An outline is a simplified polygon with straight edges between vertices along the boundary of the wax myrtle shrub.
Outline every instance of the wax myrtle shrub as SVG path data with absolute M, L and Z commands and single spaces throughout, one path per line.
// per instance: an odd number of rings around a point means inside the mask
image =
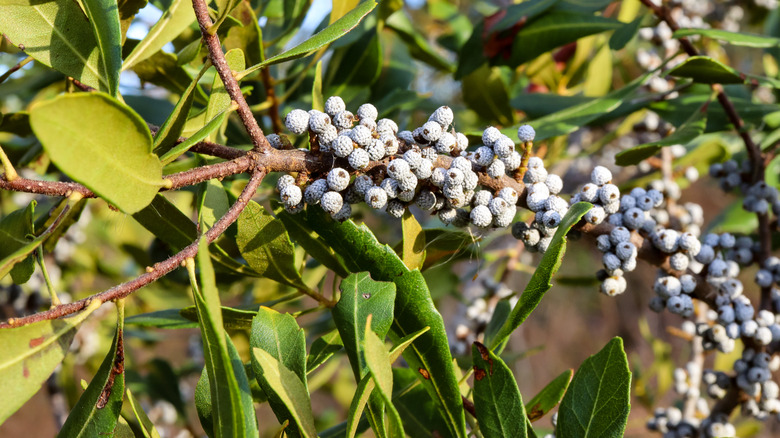
M 11 436 L 228 436 L 605 437 L 659 433 L 666 437 L 769 436 L 778 429 L 780 348 L 780 199 L 780 108 L 775 103 L 779 81 L 780 14 L 775 1 L 550 0 L 457 2 L 432 0 L 411 6 L 399 1 L 273 1 L 13 0 L 0 6 L 0 155 L 4 171 L 0 184 L 0 434 Z M 583 303 L 620 310 L 604 322 L 570 317 L 589 310 Z M 532 381 L 530 359 L 543 361 L 545 381 Z M 570 360 L 568 338 L 593 348 Z

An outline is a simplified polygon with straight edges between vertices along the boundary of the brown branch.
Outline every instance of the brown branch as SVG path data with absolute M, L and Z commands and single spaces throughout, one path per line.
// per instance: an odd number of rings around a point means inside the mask
M 29 56 L 24 59 L 8 70 L 1 75 L 0 76 L 0 84 L 6 80 L 14 73 L 19 70 L 25 65 L 33 60 L 33 58 Z
M 59 318 L 82 310 L 94 300 L 104 302 L 128 296 L 140 288 L 157 280 L 182 265 L 185 259 L 194 257 L 198 250 L 200 238 L 176 254 L 150 268 L 143 274 L 136 278 L 84 299 L 72 303 L 60 305 L 49 310 L 24 317 L 9 320 L 4 323 L 0 323 L 0 329 L 20 326 L 40 321 Z M 218 220 L 204 235 L 210 243 L 217 239 L 238 217 L 255 193 L 259 185 L 266 174 L 266 170 L 262 167 L 258 167 L 253 170 L 249 181 L 234 204 L 230 208 L 223 217 Z
M 280 118 L 279 101 L 275 93 L 274 80 L 271 76 L 268 68 L 263 68 L 261 71 L 261 75 L 264 86 L 266 92 L 267 100 L 270 103 L 269 114 L 271 121 L 273 131 L 278 134 L 283 131 L 284 127 Z
M 213 24 L 208 13 L 208 8 L 204 0 L 193 0 L 193 6 L 203 37 L 203 41 L 208 49 L 211 61 L 215 67 L 230 97 L 238 106 L 237 112 L 256 150 L 263 153 L 267 153 L 272 149 L 252 113 L 240 89 L 239 85 L 226 61 L 218 35 L 209 31 Z

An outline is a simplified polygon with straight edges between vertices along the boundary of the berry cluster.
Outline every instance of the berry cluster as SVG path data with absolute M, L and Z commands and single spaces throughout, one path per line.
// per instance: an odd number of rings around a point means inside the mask
M 277 185 L 282 203 L 289 212 L 298 212 L 307 204 L 318 204 L 337 220 L 345 220 L 351 216 L 353 204 L 364 202 L 375 209 L 383 209 L 392 216 L 400 218 L 411 204 L 416 204 L 421 210 L 437 215 L 443 223 L 458 226 L 473 225 L 482 229 L 508 227 L 513 221 L 519 196 L 515 189 L 507 186 L 496 192 L 479 188 L 479 177 L 476 171 L 483 171 L 492 178 L 499 178 L 518 169 L 523 161 L 513 141 L 494 127 L 487 128 L 482 136 L 484 145 L 471 152 L 465 152 L 469 142 L 464 134 L 449 130 L 453 122 L 453 111 L 445 106 L 438 108 L 423 125 L 411 131 L 399 131 L 396 123 L 389 119 L 376 120 L 378 113 L 373 105 L 363 104 L 354 115 L 348 111 L 341 97 L 333 96 L 325 102 L 325 112 L 293 110 L 285 118 L 286 127 L 294 134 L 309 134 L 321 153 L 331 154 L 337 159 L 346 159 L 347 166 L 334 168 L 318 179 L 300 184 L 290 175 L 283 176 Z M 530 126 L 523 126 L 518 132 L 522 142 L 530 144 L 535 134 Z M 290 141 L 278 135 L 271 138 L 272 146 L 281 147 Z
M 557 175 L 548 173 L 541 159 L 537 157 L 531 157 L 528 161 L 524 179 L 527 189 L 526 203 L 529 209 L 535 213 L 534 220 L 530 225 L 518 221 L 512 228 L 512 233 L 515 238 L 523 241 L 528 251 L 544 253 L 548 248 L 553 236 L 563 217 L 568 212 L 569 206 L 568 202 L 559 195 L 563 187 L 562 179 Z
M 721 188 L 727 192 L 738 188 L 744 193 L 743 208 L 747 211 L 764 214 L 771 210 L 775 216 L 780 216 L 780 198 L 777 188 L 760 181 L 752 185 L 746 182 L 750 177 L 751 170 L 748 160 L 744 161 L 741 167 L 735 160 L 729 160 L 723 163 L 716 163 L 711 166 L 709 171 L 711 176 L 719 180 Z

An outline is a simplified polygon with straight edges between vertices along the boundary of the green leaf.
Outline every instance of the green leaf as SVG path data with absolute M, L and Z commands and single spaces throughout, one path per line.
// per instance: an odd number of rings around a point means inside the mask
M 142 83 L 150 83 L 164 88 L 172 93 L 179 95 L 183 95 L 191 84 L 192 78 L 188 71 L 181 65 L 180 60 L 176 55 L 159 50 L 144 60 L 134 65 L 131 70 L 136 74 Z M 207 96 L 201 87 L 196 87 L 194 91 L 194 99 L 196 103 L 202 104 L 207 101 Z M 131 40 L 125 44 L 126 48 L 137 44 L 136 40 Z
M 107 81 L 108 93 L 114 97 L 118 96 L 119 80 L 119 75 L 122 63 L 122 37 L 117 0 L 82 0 L 82 4 L 89 19 L 97 44 L 102 62 L 103 74 Z
M 128 107 L 107 95 L 100 93 L 80 93 L 64 95 L 35 105 L 30 112 L 30 123 L 43 148 L 57 167 L 74 180 L 83 184 L 125 213 L 132 214 L 149 205 L 163 184 L 161 162 L 151 151 L 152 141 L 148 127 L 141 117 Z M 90 115 L 90 129 L 82 129 L 85 113 Z
M 396 285 L 392 283 L 373 281 L 368 273 L 362 272 L 357 274 L 353 274 L 342 280 L 340 288 L 342 294 L 337 304 L 332 310 L 333 319 L 340 334 L 356 378 L 361 379 L 367 372 L 362 347 L 365 336 L 364 330 L 369 315 L 373 315 L 374 323 L 372 329 L 384 338 L 390 328 L 393 318 L 393 306 L 396 295 Z
M 227 50 L 238 48 L 242 50 L 246 57 L 246 62 L 251 65 L 261 62 L 264 58 L 262 42 L 263 42 L 262 31 L 259 26 L 257 17 L 250 2 L 241 1 L 235 9 L 234 8 L 230 15 L 240 22 L 242 26 L 232 26 L 228 31 L 227 36 L 222 38 L 222 42 Z
M 261 306 L 253 321 L 250 336 L 250 346 L 255 350 L 260 349 L 291 374 L 286 379 L 294 378 L 297 382 L 294 386 L 301 388 L 305 394 L 308 407 L 308 394 L 305 334 L 292 315 L 279 313 L 272 309 Z M 307 425 L 302 425 L 298 414 L 292 410 L 299 408 L 291 405 L 275 385 L 272 376 L 267 375 L 263 365 L 255 355 L 252 361 L 252 365 L 259 384 L 268 398 L 270 404 L 279 422 L 290 421 L 287 431 L 291 436 L 308 435 Z
M 548 383 L 536 396 L 525 404 L 525 408 L 528 419 L 533 422 L 541 418 L 554 408 L 561 400 L 566 392 L 573 375 L 573 370 L 567 370 Z
M 336 353 L 344 348 L 344 346 L 339 333 L 338 330 L 333 330 L 318 338 L 312 343 L 306 364 L 307 374 L 312 372 Z
M 407 368 L 393 368 L 393 382 L 394 392 L 393 397 L 394 403 L 405 425 L 405 432 L 413 438 L 428 438 L 440 435 L 447 430 L 447 426 L 433 399 L 420 383 L 414 370 Z
M 135 16 L 138 12 L 140 10 L 147 5 L 147 0 L 118 0 L 117 2 L 120 25 L 120 33 L 123 44 L 126 39 L 126 34 L 129 27 Z
M 203 131 L 212 124 L 219 115 L 225 113 L 232 105 L 232 99 L 218 74 L 213 77 L 212 90 L 207 106 L 205 116 L 205 120 L 211 120 L 207 125 L 196 133 L 196 135 Z M 232 49 L 225 54 L 225 59 L 231 71 L 240 71 L 244 69 L 245 65 L 244 53 L 239 49 Z M 217 125 L 220 129 L 215 133 L 212 128 L 208 132 L 208 139 L 211 141 L 219 141 L 224 143 L 224 128 L 222 123 Z
M 196 224 L 184 213 L 159 193 L 148 206 L 133 215 L 133 218 L 145 228 L 170 247 L 174 251 L 179 251 L 189 245 L 197 239 L 198 233 Z M 260 275 L 247 266 L 234 260 L 216 244 L 213 245 L 214 251 L 211 255 L 217 266 L 225 270 L 243 275 L 256 277 Z
M 221 312 L 224 326 L 226 330 L 247 330 L 251 328 L 253 319 L 257 311 L 234 308 L 232 307 L 221 306 Z M 194 305 L 180 310 L 179 313 L 182 317 L 190 321 L 199 321 L 197 311 Z M 259 307 L 256 305 L 252 307 Z
M 560 267 L 566 248 L 566 233 L 592 208 L 592 204 L 580 202 L 571 207 L 562 220 L 539 264 L 507 320 L 491 343 L 490 348 L 494 349 L 512 334 L 512 332 L 520 326 L 540 302 L 544 295 L 552 286 L 551 279 Z
M 629 23 L 624 23 L 622 27 L 618 28 L 609 39 L 609 48 L 616 51 L 624 48 L 636 35 L 644 18 L 644 15 L 640 15 Z
M 344 264 L 338 256 L 329 245 L 306 225 L 308 210 L 293 214 L 286 212 L 279 201 L 272 201 L 272 205 L 277 218 L 283 222 L 285 228 L 293 240 L 299 245 L 305 249 L 307 253 L 313 257 L 323 265 L 344 279 L 349 273 Z
M 614 1 L 612 0 L 560 0 L 555 6 L 555 10 L 566 10 L 592 13 L 601 10 Z
M 34 0 L 17 0 L 10 4 L 5 4 L 0 19 L 0 34 L 4 34 L 14 45 L 20 47 L 37 61 L 98 90 L 111 92 L 113 79 L 106 77 L 97 42 L 91 26 L 86 25 L 84 14 L 77 2 L 65 0 L 38 1 Z
M 622 88 L 614 91 L 602 97 L 571 106 L 556 112 L 534 120 L 529 123 L 536 131 L 535 142 L 557 136 L 571 133 L 583 126 L 616 109 L 627 99 L 633 95 L 641 86 L 651 73 L 647 73 L 631 82 Z M 517 126 L 505 130 L 507 135 L 516 136 Z
M 506 12 L 499 22 L 490 28 L 490 32 L 498 32 L 506 30 L 522 22 L 530 23 L 536 17 L 547 11 L 552 6 L 559 2 L 559 0 L 532 0 L 510 5 L 506 8 Z
M 57 220 L 63 209 L 68 208 L 63 218 L 60 219 L 60 223 L 49 235 L 46 239 L 42 249 L 46 252 L 53 252 L 59 239 L 65 235 L 71 226 L 78 222 L 83 211 L 87 204 L 87 199 L 82 199 L 74 203 L 68 198 L 63 198 L 58 205 L 49 211 L 48 217 L 39 218 L 34 227 L 37 230 L 44 230 L 48 228 Z
M 37 203 L 33 200 L 23 209 L 16 210 L 0 219 L 0 259 L 4 259 L 29 243 L 28 236 L 33 235 L 33 220 L 34 210 Z M 10 271 L 14 284 L 21 284 L 26 283 L 32 275 L 35 269 L 35 261 L 33 256 L 28 256 L 17 262 L 14 259 L 14 264 L 0 271 L 4 277 Z
M 621 338 L 617 337 L 611 340 L 600 352 L 586 359 L 577 371 L 561 403 L 558 413 L 556 436 L 563 438 L 576 437 L 580 438 L 597 437 L 622 437 L 626 424 L 630 408 L 630 396 L 631 374 Z
M 0 425 L 4 422 L 36 393 L 63 359 L 69 348 L 78 327 L 86 318 L 102 304 L 99 300 L 93 300 L 81 313 L 69 318 L 42 321 L 19 327 L 0 330 L 0 351 L 4 352 L 0 358 L 0 391 L 3 395 L 4 402 L 0 404 Z
M 230 337 L 226 336 L 226 344 L 228 348 L 228 352 L 235 378 L 240 389 L 240 397 L 241 407 L 245 416 L 245 429 L 249 437 L 258 435 L 257 424 L 253 401 L 251 394 L 250 385 L 245 370 L 244 365 Z M 214 428 L 214 409 L 211 396 L 212 393 L 207 371 L 205 367 L 196 386 L 195 397 L 196 409 L 202 426 L 209 436 L 213 436 Z
M 367 1 L 360 4 L 354 9 L 326 28 L 291 49 L 270 58 L 245 70 L 237 75 L 239 79 L 265 66 L 279 63 L 303 57 L 327 45 L 346 34 L 357 26 L 364 17 L 376 7 L 377 3 L 373 1 Z
M 253 358 L 261 369 L 263 378 L 267 383 L 269 387 L 279 398 L 289 410 L 302 437 L 317 437 L 308 391 L 297 375 L 265 350 L 258 348 L 253 348 Z M 290 431 L 291 423 L 285 431 Z
M 340 287 L 342 293 L 338 303 L 332 310 L 333 319 L 339 332 L 355 376 L 359 382 L 369 371 L 366 364 L 364 346 L 366 322 L 373 316 L 374 323 L 372 330 L 378 333 L 381 338 L 385 337 L 392 323 L 393 317 L 393 306 L 396 293 L 396 287 L 394 283 L 372 281 L 368 273 L 352 274 L 343 280 Z M 382 413 L 384 409 L 383 404 L 379 398 L 371 397 L 368 416 L 372 426 L 378 435 L 383 435 L 384 423 Z M 356 418 L 361 417 L 357 413 Z
M 141 432 L 144 438 L 160 438 L 160 433 L 155 429 L 154 425 L 142 408 L 140 404 L 131 391 L 130 388 L 126 388 L 125 393 L 127 401 L 131 408 L 136 421 L 141 429 Z
M 193 7 L 190 1 L 186 0 L 172 0 L 171 4 L 164 12 L 162 16 L 158 21 L 149 31 L 144 38 L 125 59 L 121 70 L 127 70 L 132 68 L 136 64 L 148 58 L 156 53 L 166 44 L 178 36 L 192 24 L 196 19 Z
M 255 202 L 250 200 L 238 219 L 238 233 L 236 239 L 240 252 L 251 268 L 262 276 L 293 287 L 307 289 L 296 267 L 295 256 L 295 249 L 291 242 L 283 223 L 278 219 L 276 219 L 261 206 Z
M 780 46 L 780 38 L 762 35 L 758 35 L 741 32 L 731 32 L 719 29 L 707 29 L 687 28 L 685 29 L 680 29 L 674 32 L 673 38 L 680 38 L 695 35 L 699 35 L 726 42 L 732 45 L 759 48 L 768 48 Z
M 227 194 L 221 182 L 216 179 L 212 179 L 202 184 L 201 192 L 199 196 L 199 222 L 207 229 L 212 228 L 217 221 L 227 212 L 230 206 Z
M 200 239 L 197 263 L 199 271 L 196 279 L 195 261 L 188 258 L 186 263 L 192 285 L 194 299 L 200 323 L 201 336 L 203 341 L 205 366 L 209 381 L 211 401 L 213 405 L 214 427 L 215 436 L 224 437 L 237 437 L 254 436 L 258 434 L 254 410 L 251 404 L 248 412 L 243 395 L 247 392 L 248 384 L 242 385 L 241 378 L 237 378 L 236 374 L 244 371 L 239 359 L 239 365 L 235 365 L 230 353 L 231 342 L 223 326 L 219 295 L 206 239 Z
M 511 370 L 498 356 L 478 341 L 472 345 L 472 355 L 474 366 L 474 404 L 481 433 L 487 438 L 497 437 L 526 437 L 525 411 L 520 392 Z
M 462 89 L 464 102 L 482 118 L 487 121 L 494 121 L 502 125 L 510 125 L 515 122 L 515 113 L 509 103 L 509 90 L 498 69 L 483 65 L 462 79 Z
M 166 329 L 197 328 L 198 324 L 190 319 L 181 315 L 179 309 L 168 309 L 135 315 L 126 318 L 125 323 L 131 325 L 136 325 L 142 327 L 150 327 Z
M 356 434 L 359 427 L 359 422 L 371 395 L 375 387 L 375 382 L 370 374 L 366 374 L 359 382 L 355 391 L 349 410 L 345 436 L 348 438 L 353 438 Z
M 174 146 L 160 157 L 160 161 L 165 165 L 169 164 L 177 158 L 188 151 L 192 147 L 196 144 L 210 137 L 213 137 L 224 124 L 228 115 L 232 112 L 232 108 L 227 108 L 218 114 L 213 118 L 203 127 L 189 137 L 184 141 Z
M 173 148 L 182 133 L 195 97 L 194 91 L 198 86 L 199 81 L 207 69 L 203 67 L 181 96 L 178 101 L 172 112 L 154 136 L 153 150 L 159 156 L 163 155 Z
M 425 260 L 425 246 L 426 248 L 425 234 L 421 226 L 409 210 L 406 210 L 402 218 L 402 225 L 403 245 L 402 260 L 409 269 L 421 269 Z
M 383 341 L 371 328 L 372 315 L 369 315 L 365 326 L 365 338 L 363 341 L 363 346 L 365 353 L 365 359 L 367 367 L 374 381 L 379 394 L 384 401 L 390 420 L 389 426 L 390 430 L 389 436 L 394 437 L 404 437 L 403 427 L 401 419 L 399 414 L 393 405 L 391 399 L 393 383 L 393 379 L 391 363 L 387 349 Z
M 615 163 L 620 166 L 624 166 L 637 164 L 643 160 L 656 154 L 665 146 L 675 145 L 679 144 L 684 145 L 700 137 L 704 132 L 707 122 L 707 107 L 710 102 L 706 102 L 700 109 L 692 114 L 689 119 L 678 128 L 671 134 L 663 139 L 637 146 L 633 148 L 619 152 L 615 157 Z
M 441 56 L 436 51 L 428 42 L 426 38 L 411 21 L 405 10 L 399 10 L 388 17 L 385 22 L 386 26 L 394 31 L 406 45 L 412 57 L 423 62 L 436 69 L 445 72 L 452 73 L 456 70 L 452 64 Z
M 312 86 L 312 109 L 315 109 L 319 111 L 324 111 L 324 104 L 325 100 L 323 95 L 322 84 L 322 60 L 317 62 L 315 69 L 313 85 Z
M 667 72 L 668 75 L 693 79 L 694 82 L 710 84 L 718 83 L 727 84 L 743 83 L 744 79 L 738 71 L 716 60 L 706 56 L 691 56 L 684 61 Z
M 71 411 L 58 435 L 60 437 L 91 437 L 108 435 L 112 434 L 116 426 L 123 402 L 125 382 L 124 365 L 124 343 L 123 339 L 124 321 L 124 300 L 117 300 L 117 327 L 113 341 L 107 355 L 87 388 Z
M 396 293 L 393 324 L 390 333 L 392 339 L 400 339 L 426 327 L 431 329 L 425 333 L 404 352 L 404 357 L 411 368 L 417 370 L 418 378 L 435 401 L 447 423 L 449 429 L 441 432 L 442 436 L 465 436 L 465 421 L 460 392 L 454 370 L 445 328 L 441 316 L 433 303 L 427 285 L 419 271 L 409 271 L 391 248 L 378 242 L 372 232 L 364 225 L 358 227 L 350 220 L 340 223 L 334 221 L 320 208 L 310 208 L 307 218 L 307 225 L 325 239 L 344 260 L 350 271 L 357 272 L 368 271 L 374 281 L 393 281 L 396 285 Z
M 517 34 L 511 48 L 511 55 L 507 58 L 498 57 L 494 60 L 499 64 L 515 67 L 525 63 L 548 51 L 575 41 L 583 37 L 611 30 L 619 29 L 624 23 L 613 19 L 586 13 L 562 11 L 553 11 L 534 20 L 520 30 Z
M 229 15 L 230 12 L 236 7 L 240 0 L 216 0 L 219 10 L 219 14 L 213 25 L 215 30 L 219 28 L 219 27 Z

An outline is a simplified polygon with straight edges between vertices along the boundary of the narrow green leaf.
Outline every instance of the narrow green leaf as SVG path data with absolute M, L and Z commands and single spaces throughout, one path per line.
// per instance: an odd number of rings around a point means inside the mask
M 118 0 L 117 2 L 119 19 L 120 21 L 120 34 L 122 39 L 121 42 L 124 43 L 126 39 L 126 34 L 129 27 L 135 16 L 138 12 L 140 10 L 147 5 L 148 1 L 146 0 Z
M 371 395 L 375 387 L 375 382 L 370 374 L 366 374 L 359 382 L 350 405 L 345 436 L 349 438 L 353 438 L 356 434 L 359 427 L 359 422 Z
M 525 408 L 528 419 L 533 422 L 541 418 L 554 408 L 561 400 L 566 392 L 573 375 L 573 370 L 567 370 L 548 383 L 536 396 L 525 404 Z
M 154 235 L 166 244 L 170 246 L 173 251 L 179 251 L 197 239 L 198 233 L 196 224 L 184 213 L 159 193 L 148 206 L 133 215 L 134 219 Z M 247 266 L 234 260 L 216 244 L 212 246 L 214 251 L 211 255 L 217 266 L 225 270 L 247 276 L 256 277 L 260 275 Z
M 159 156 L 168 152 L 175 144 L 182 133 L 195 97 L 194 91 L 198 86 L 199 81 L 208 68 L 203 67 L 180 97 L 172 112 L 154 136 L 153 150 Z
M 170 7 L 164 11 L 163 15 L 142 40 L 125 59 L 121 70 L 127 70 L 132 68 L 136 64 L 146 59 L 156 53 L 166 44 L 178 36 L 195 21 L 195 17 L 194 10 L 190 1 L 186 0 L 172 0 Z
M 306 288 L 296 267 L 295 256 L 295 249 L 291 242 L 283 223 L 276 219 L 261 206 L 255 202 L 250 200 L 238 219 L 238 233 L 236 239 L 240 252 L 251 268 L 264 277 L 298 288 Z
M 212 91 L 206 108 L 205 119 L 211 121 L 203 128 L 199 132 L 203 131 L 221 114 L 228 110 L 232 105 L 232 99 L 226 89 L 219 75 L 214 75 L 212 86 Z M 245 60 L 243 52 L 239 49 L 231 49 L 225 55 L 226 62 L 231 71 L 242 71 L 245 67 Z M 223 138 L 224 130 L 224 125 L 220 123 L 218 132 L 209 131 L 208 138 L 211 141 L 218 141 L 224 143 L 225 139 Z
M 601 10 L 614 1 L 612 0 L 560 0 L 555 6 L 555 10 L 565 10 L 592 13 Z
M 272 390 L 288 408 L 298 428 L 301 437 L 317 437 L 308 391 L 297 375 L 265 350 L 258 348 L 253 348 L 253 357 L 262 371 L 262 376 Z
M 305 335 L 292 315 L 279 313 L 272 309 L 265 307 L 260 307 L 253 321 L 250 336 L 250 346 L 254 349 L 259 349 L 267 354 L 292 375 L 303 390 L 308 401 L 308 394 Z M 259 384 L 265 393 L 274 412 L 280 423 L 290 419 L 290 424 L 286 430 L 291 436 L 306 435 L 306 429 L 300 429 L 300 421 L 296 420 L 298 414 L 291 410 L 296 406 L 291 406 L 283 394 L 279 394 L 279 388 L 275 387 L 271 377 L 267 376 L 262 363 L 254 356 L 252 365 Z
M 211 179 L 201 185 L 199 197 L 199 222 L 208 230 L 226 213 L 230 206 L 227 194 L 221 182 L 216 179 Z
M 323 95 L 322 84 L 322 60 L 317 62 L 315 69 L 314 78 L 312 89 L 312 108 L 320 111 L 324 111 L 324 104 L 325 100 Z
M 179 309 L 166 309 L 142 314 L 134 315 L 127 317 L 125 322 L 129 325 L 135 325 L 141 327 L 150 327 L 166 329 L 197 328 L 198 324 L 190 319 L 181 315 Z
M 48 228 L 57 220 L 63 209 L 68 208 L 64 217 L 60 219 L 59 225 L 48 235 L 43 246 L 43 250 L 48 253 L 54 251 L 56 245 L 60 238 L 66 234 L 70 227 L 77 223 L 81 215 L 87 204 L 87 199 L 82 199 L 74 203 L 68 198 L 63 198 L 58 205 L 50 210 L 48 216 L 41 217 L 36 223 L 34 228 L 39 232 Z
M 233 308 L 231 307 L 221 306 L 221 310 L 223 325 L 226 330 L 246 330 L 250 329 L 252 325 L 252 321 L 256 314 L 256 310 L 249 310 Z M 199 321 L 197 311 L 194 305 L 181 309 L 178 313 L 187 320 L 197 322 Z M 254 305 L 255 309 L 260 306 Z
M 96 40 L 102 62 L 103 74 L 108 84 L 108 93 L 114 97 L 118 96 L 119 80 L 119 75 L 122 63 L 122 55 L 121 51 L 122 37 L 117 0 L 82 0 L 82 4 L 92 26 L 92 30 Z
M 411 368 L 416 370 L 418 377 L 436 403 L 447 423 L 449 430 L 441 432 L 443 436 L 465 436 L 465 420 L 460 392 L 454 370 L 445 328 L 441 316 L 433 303 L 425 280 L 419 271 L 409 271 L 391 248 L 378 242 L 372 232 L 364 225 L 358 227 L 350 220 L 340 223 L 333 221 L 321 208 L 310 208 L 306 218 L 308 226 L 330 243 L 336 252 L 342 256 L 347 267 L 354 272 L 368 271 L 374 281 L 393 281 L 396 285 L 396 293 L 393 324 L 390 331 L 391 337 L 396 340 L 429 326 L 429 331 L 425 333 L 404 352 L 404 357 Z
M 646 79 L 650 77 L 653 72 L 649 72 L 631 82 L 622 88 L 599 98 L 586 101 L 582 103 L 565 107 L 560 110 L 529 122 L 536 131 L 535 142 L 556 136 L 568 134 L 618 108 L 624 101 L 632 96 L 642 85 Z M 517 126 L 503 130 L 506 135 L 516 136 Z
M 633 148 L 619 152 L 615 157 L 615 163 L 620 166 L 624 166 L 637 164 L 643 160 L 657 154 L 664 146 L 677 145 L 679 144 L 684 145 L 700 137 L 704 132 L 707 122 L 707 107 L 710 102 L 706 102 L 700 109 L 692 114 L 689 119 L 678 128 L 671 134 L 663 139 L 637 146 Z
M 151 152 L 152 140 L 148 127 L 141 117 L 130 108 L 107 95 L 100 93 L 78 93 L 65 95 L 35 105 L 30 112 L 30 123 L 43 148 L 57 167 L 70 177 L 86 186 L 125 213 L 132 214 L 149 205 L 162 185 L 162 167 L 158 157 Z M 90 114 L 90 129 L 82 129 L 85 114 Z
M 241 78 L 265 66 L 279 63 L 299 58 L 307 55 L 325 46 L 346 34 L 357 26 L 364 17 L 376 7 L 377 3 L 373 1 L 367 1 L 360 4 L 354 9 L 332 24 L 300 44 L 289 50 L 272 57 L 241 72 L 237 77 Z
M 708 29 L 687 28 L 674 31 L 673 38 L 680 38 L 695 35 L 699 35 L 718 40 L 723 41 L 736 46 L 741 46 L 759 48 L 768 48 L 780 46 L 780 38 L 762 35 L 758 35 L 741 32 L 731 32 L 720 29 Z
M 236 374 L 243 371 L 243 366 L 239 364 L 237 370 L 230 353 L 230 341 L 223 325 L 219 296 L 216 284 L 215 276 L 208 249 L 207 239 L 201 239 L 197 256 L 198 274 L 196 279 L 195 261 L 189 258 L 186 263 L 193 289 L 193 295 L 200 323 L 201 336 L 203 341 L 205 366 L 209 382 L 211 400 L 213 407 L 214 435 L 221 437 L 237 437 L 254 436 L 258 434 L 253 406 L 248 412 L 242 394 L 248 386 L 247 382 L 243 391 Z
M 278 219 L 282 221 L 291 238 L 299 245 L 305 249 L 307 253 L 313 257 L 323 265 L 344 279 L 349 273 L 344 264 L 338 256 L 329 245 L 306 225 L 306 219 L 308 214 L 307 210 L 294 214 L 286 212 L 280 203 L 276 201 L 272 201 L 275 213 Z
M 78 327 L 86 318 L 102 304 L 99 300 L 93 300 L 81 313 L 69 318 L 43 321 L 15 328 L 0 330 L 0 351 L 4 352 L 0 358 L 0 391 L 3 395 L 5 401 L 0 404 L 0 425 L 4 422 L 36 393 L 63 359 L 69 348 Z
M 244 365 L 232 341 L 229 336 L 225 336 L 228 352 L 236 380 L 240 389 L 240 399 L 242 411 L 245 415 L 245 429 L 250 436 L 256 436 L 258 432 L 253 400 L 251 393 L 249 381 L 245 371 Z M 196 386 L 195 399 L 196 409 L 202 426 L 209 436 L 214 436 L 214 407 L 212 403 L 211 392 L 211 387 L 205 367 Z
M 312 344 L 306 363 L 307 375 L 312 372 L 336 353 L 344 348 L 344 346 L 339 333 L 338 330 L 333 330 L 316 339 Z
M 402 259 L 405 265 L 410 269 L 422 269 L 425 259 L 425 248 L 426 246 L 425 235 L 421 226 L 411 212 L 407 209 L 402 218 L 402 224 L 403 246 Z
M 393 405 L 391 399 L 393 383 L 392 369 L 388 351 L 383 341 L 371 328 L 372 315 L 369 315 L 365 326 L 365 337 L 363 343 L 366 364 L 374 381 L 379 394 L 382 398 L 387 409 L 390 420 L 389 426 L 390 430 L 389 436 L 394 437 L 404 437 L 403 426 L 399 414 Z
M 645 16 L 644 15 L 640 15 L 629 23 L 624 23 L 622 27 L 618 28 L 609 39 L 609 48 L 616 51 L 624 48 L 636 35 Z
M 144 438 L 160 438 L 160 435 L 138 401 L 132 393 L 130 388 L 126 388 L 125 393 L 128 402 L 133 412 L 136 421 L 140 427 Z
M 434 68 L 441 71 L 451 73 L 455 71 L 455 67 L 440 55 L 436 51 L 429 43 L 425 36 L 420 32 L 419 27 L 415 26 L 407 15 L 406 11 L 402 9 L 392 14 L 386 19 L 385 24 L 388 28 L 393 30 L 407 46 L 410 55 L 414 58 L 425 63 Z
M 495 61 L 500 64 L 515 67 L 532 60 L 542 54 L 556 48 L 575 41 L 580 38 L 606 31 L 619 29 L 624 24 L 614 19 L 583 12 L 553 11 L 539 17 L 523 27 L 517 34 L 511 48 L 511 55 L 507 58 L 497 57 Z
M 57 437 L 73 438 L 111 435 L 116 427 L 122 406 L 124 395 L 125 382 L 124 365 L 124 343 L 123 339 L 124 321 L 124 300 L 117 300 L 117 326 L 114 338 L 108 353 L 94 377 L 71 411 Z
M 28 236 L 33 235 L 33 220 L 34 210 L 37 203 L 34 199 L 25 208 L 14 211 L 0 219 L 0 259 L 4 259 L 23 247 L 29 244 Z M 3 269 L 0 272 L 4 276 L 10 271 L 14 284 L 22 284 L 27 282 L 34 272 L 35 266 L 35 262 L 33 256 L 28 256 L 8 267 Z
M 692 56 L 687 59 L 667 72 L 668 75 L 693 79 L 694 82 L 710 84 L 717 83 L 726 84 L 743 83 L 744 79 L 738 71 L 712 58 L 705 56 Z
M 353 274 L 342 281 L 340 288 L 342 293 L 338 303 L 332 310 L 333 318 L 340 334 L 356 378 L 361 379 L 367 372 L 362 347 L 365 336 L 364 330 L 369 315 L 373 315 L 374 323 L 372 329 L 384 338 L 390 328 L 393 318 L 393 306 L 396 295 L 396 285 L 392 283 L 373 281 L 367 272 L 357 273 Z
M 111 81 L 105 75 L 96 39 L 91 26 L 86 25 L 84 14 L 77 2 L 65 0 L 40 1 L 34 0 L 17 0 L 10 4 L 3 4 L 3 12 L 0 16 L 0 32 L 16 46 L 21 48 L 38 62 L 102 91 L 111 92 Z
M 531 20 L 540 15 L 556 4 L 560 0 L 531 0 L 525 2 L 508 6 L 505 14 L 498 23 L 490 28 L 490 32 L 498 32 L 506 30 L 516 25 L 521 22 L 531 22 Z
M 227 108 L 218 114 L 213 118 L 203 127 L 189 137 L 184 141 L 174 146 L 160 157 L 161 164 L 167 165 L 186 152 L 196 144 L 215 134 L 224 124 L 228 115 L 232 112 L 232 108 Z
M 398 340 L 391 350 L 389 352 L 389 359 L 391 364 L 395 362 L 410 345 L 419 337 L 430 329 L 430 327 L 425 327 Z
M 562 220 L 538 266 L 507 320 L 493 340 L 490 346 L 492 351 L 515 331 L 525 320 L 540 302 L 544 295 L 552 286 L 551 280 L 559 268 L 566 250 L 566 233 L 592 208 L 592 204 L 580 202 L 571 207 Z
M 520 392 L 511 370 L 498 356 L 478 341 L 472 345 L 472 355 L 474 366 L 474 404 L 481 433 L 487 438 L 514 437 L 522 438 L 526 437 L 525 411 Z
M 513 124 L 516 120 L 515 113 L 509 103 L 509 90 L 498 69 L 484 65 L 462 78 L 462 86 L 463 100 L 468 106 L 479 114 L 481 118 L 487 121 L 494 121 L 505 126 Z
M 393 382 L 394 392 L 393 397 L 394 405 L 397 409 L 405 426 L 405 431 L 411 438 L 428 438 L 444 434 L 447 430 L 447 425 L 430 394 L 426 391 L 418 379 L 416 371 L 408 368 L 396 368 L 392 368 L 393 374 Z
M 219 13 L 213 25 L 215 30 L 219 28 L 219 27 L 229 15 L 230 12 L 236 7 L 240 0 L 218 0 L 217 2 Z
M 600 352 L 586 359 L 577 371 L 561 403 L 558 413 L 556 436 L 563 438 L 576 437 L 580 438 L 597 437 L 622 437 L 624 432 L 630 408 L 630 396 L 631 374 L 621 338 L 617 337 L 611 340 Z

